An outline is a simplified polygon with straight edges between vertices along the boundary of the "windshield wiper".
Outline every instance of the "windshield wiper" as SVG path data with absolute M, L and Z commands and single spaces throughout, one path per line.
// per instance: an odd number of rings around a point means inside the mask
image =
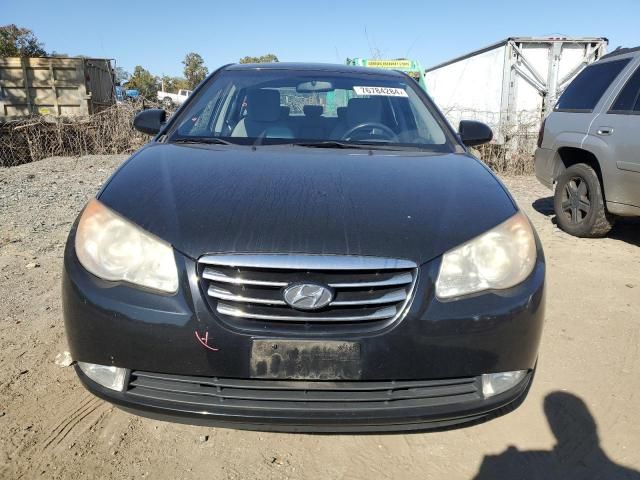
M 406 145 L 390 145 L 385 142 L 365 143 L 359 144 L 330 140 L 332 141 L 304 142 L 296 142 L 291 145 L 313 148 L 332 148 L 355 149 L 378 150 L 421 150 L 420 146 Z
M 187 137 L 189 138 L 183 137 L 185 138 L 179 138 L 172 141 L 172 143 L 183 143 L 206 144 L 211 144 L 232 145 L 236 145 L 235 143 L 216 137 Z
M 344 142 L 336 141 L 320 141 L 316 142 L 298 142 L 292 143 L 292 145 L 313 148 L 333 148 L 356 149 L 367 149 L 376 148 L 378 145 L 372 145 L 356 144 Z

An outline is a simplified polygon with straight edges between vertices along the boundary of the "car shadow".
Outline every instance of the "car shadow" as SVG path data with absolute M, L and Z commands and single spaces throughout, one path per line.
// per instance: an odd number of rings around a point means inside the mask
M 521 451 L 513 446 L 508 447 L 504 452 L 498 455 L 485 457 L 474 480 L 490 480 L 503 479 L 508 480 L 561 479 L 565 480 L 580 479 L 604 479 L 609 480 L 640 479 L 640 472 L 617 464 L 610 460 L 600 446 L 596 422 L 582 399 L 568 392 L 553 392 L 544 399 L 544 410 L 551 429 L 558 442 L 551 451 Z
M 606 237 L 622 241 L 636 246 L 640 246 L 640 218 L 628 217 L 630 218 L 618 217 L 614 226 Z M 538 212 L 550 218 L 551 222 L 555 225 L 557 225 L 553 204 L 553 197 L 544 197 L 536 200 L 532 203 L 532 207 Z
M 555 225 L 555 215 L 553 201 L 553 197 L 551 196 L 549 197 L 539 198 L 532 203 L 532 207 L 538 212 L 548 217 L 553 217 L 552 221 Z

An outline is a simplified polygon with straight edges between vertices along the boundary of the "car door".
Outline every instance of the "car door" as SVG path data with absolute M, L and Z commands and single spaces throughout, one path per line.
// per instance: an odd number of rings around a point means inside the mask
M 596 148 L 607 147 L 597 139 L 590 139 L 588 133 L 594 119 L 602 108 L 603 99 L 608 98 L 617 83 L 617 79 L 630 63 L 628 58 L 622 59 L 614 58 L 610 60 L 597 62 L 587 67 L 578 74 L 561 95 L 552 112 L 545 121 L 543 147 L 554 151 L 563 147 L 584 148 L 584 143 L 594 143 Z M 607 160 L 596 153 L 592 151 L 601 162 Z M 554 162 L 554 157 L 550 156 L 549 161 Z M 561 172 L 554 172 L 554 178 Z
M 615 61 L 610 62 L 598 62 L 584 68 L 567 87 L 558 100 L 551 115 L 545 121 L 545 138 L 554 139 L 554 144 L 544 143 L 545 147 L 555 149 L 562 146 L 575 146 L 579 147 L 590 126 L 596 107 L 627 63 Z
M 640 57 L 637 57 L 622 78 L 621 85 L 607 101 L 602 111 L 594 120 L 590 128 L 590 134 L 599 138 L 606 144 L 610 158 L 603 172 L 603 176 L 607 177 L 604 183 L 608 185 L 607 200 L 628 205 L 640 206 Z

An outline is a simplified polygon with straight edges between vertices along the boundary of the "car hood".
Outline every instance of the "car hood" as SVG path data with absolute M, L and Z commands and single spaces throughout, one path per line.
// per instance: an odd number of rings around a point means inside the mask
M 142 149 L 114 174 L 98 197 L 104 204 L 157 236 L 169 242 L 178 250 L 194 259 L 208 253 L 284 253 L 362 255 L 409 259 L 421 264 L 501 223 L 516 212 L 514 203 L 498 181 L 481 163 L 466 154 L 435 154 L 356 150 L 315 149 L 287 146 L 241 147 L 157 144 Z

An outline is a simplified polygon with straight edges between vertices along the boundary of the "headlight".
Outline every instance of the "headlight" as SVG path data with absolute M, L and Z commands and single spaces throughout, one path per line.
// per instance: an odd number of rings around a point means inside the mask
M 100 278 L 112 281 L 123 281 L 168 293 L 175 293 L 178 288 L 178 275 L 172 246 L 118 215 L 94 199 L 88 203 L 80 219 L 75 238 L 75 248 L 78 259 L 85 269 Z
M 444 254 L 436 284 L 436 295 L 440 298 L 450 298 L 491 289 L 504 289 L 512 287 L 524 281 L 532 272 L 536 261 L 536 247 L 534 234 L 531 225 L 524 214 L 518 213 L 501 224 L 476 238 Z

